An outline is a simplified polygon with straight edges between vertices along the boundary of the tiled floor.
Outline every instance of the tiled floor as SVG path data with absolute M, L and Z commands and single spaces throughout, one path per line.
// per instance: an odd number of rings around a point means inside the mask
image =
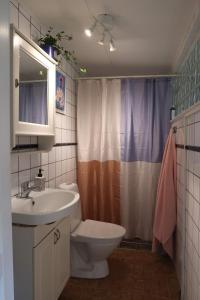
M 59 300 L 137 300 L 180 300 L 180 289 L 172 263 L 165 257 L 160 257 L 154 254 L 149 251 L 120 248 L 115 251 L 109 259 L 110 271 L 110 275 L 106 278 L 97 280 L 77 279 L 70 279 Z

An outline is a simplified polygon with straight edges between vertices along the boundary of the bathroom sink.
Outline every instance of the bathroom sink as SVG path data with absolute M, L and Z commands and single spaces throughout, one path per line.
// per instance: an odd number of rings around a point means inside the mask
M 12 222 L 17 224 L 30 225 L 35 225 L 46 224 L 57 221 L 57 220 L 61 219 L 66 216 L 70 215 L 73 210 L 78 203 L 79 199 L 79 194 L 71 191 L 67 191 L 56 189 L 46 189 L 45 191 L 39 192 L 30 192 L 30 198 L 23 198 L 13 197 L 11 198 L 12 202 Z

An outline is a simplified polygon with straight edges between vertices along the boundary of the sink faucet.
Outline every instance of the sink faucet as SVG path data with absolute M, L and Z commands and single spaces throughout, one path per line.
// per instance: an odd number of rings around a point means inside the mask
M 25 181 L 27 182 L 23 182 L 21 185 L 20 193 L 17 195 L 21 198 L 29 198 L 29 195 L 31 191 L 41 191 L 40 186 L 36 185 L 32 184 L 34 185 L 30 185 L 30 181 Z

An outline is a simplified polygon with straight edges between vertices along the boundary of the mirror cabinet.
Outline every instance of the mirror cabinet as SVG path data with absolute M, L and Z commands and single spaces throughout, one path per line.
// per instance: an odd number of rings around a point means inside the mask
M 55 109 L 55 83 L 56 65 L 57 63 L 36 44 L 24 36 L 12 26 L 11 29 L 11 53 L 12 57 L 11 64 L 11 79 L 12 83 L 11 102 L 11 146 L 13 149 L 16 145 L 16 140 L 17 136 L 25 135 L 32 136 L 38 136 L 38 143 L 39 149 L 51 148 L 55 141 L 54 123 Z

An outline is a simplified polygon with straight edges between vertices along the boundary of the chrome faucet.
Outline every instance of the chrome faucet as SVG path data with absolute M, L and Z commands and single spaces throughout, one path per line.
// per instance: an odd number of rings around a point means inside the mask
M 18 195 L 19 198 L 29 198 L 29 195 L 31 191 L 41 191 L 40 187 L 36 185 L 32 184 L 34 185 L 30 185 L 31 182 L 29 181 L 25 181 L 27 182 L 23 182 L 21 185 L 20 192 Z

